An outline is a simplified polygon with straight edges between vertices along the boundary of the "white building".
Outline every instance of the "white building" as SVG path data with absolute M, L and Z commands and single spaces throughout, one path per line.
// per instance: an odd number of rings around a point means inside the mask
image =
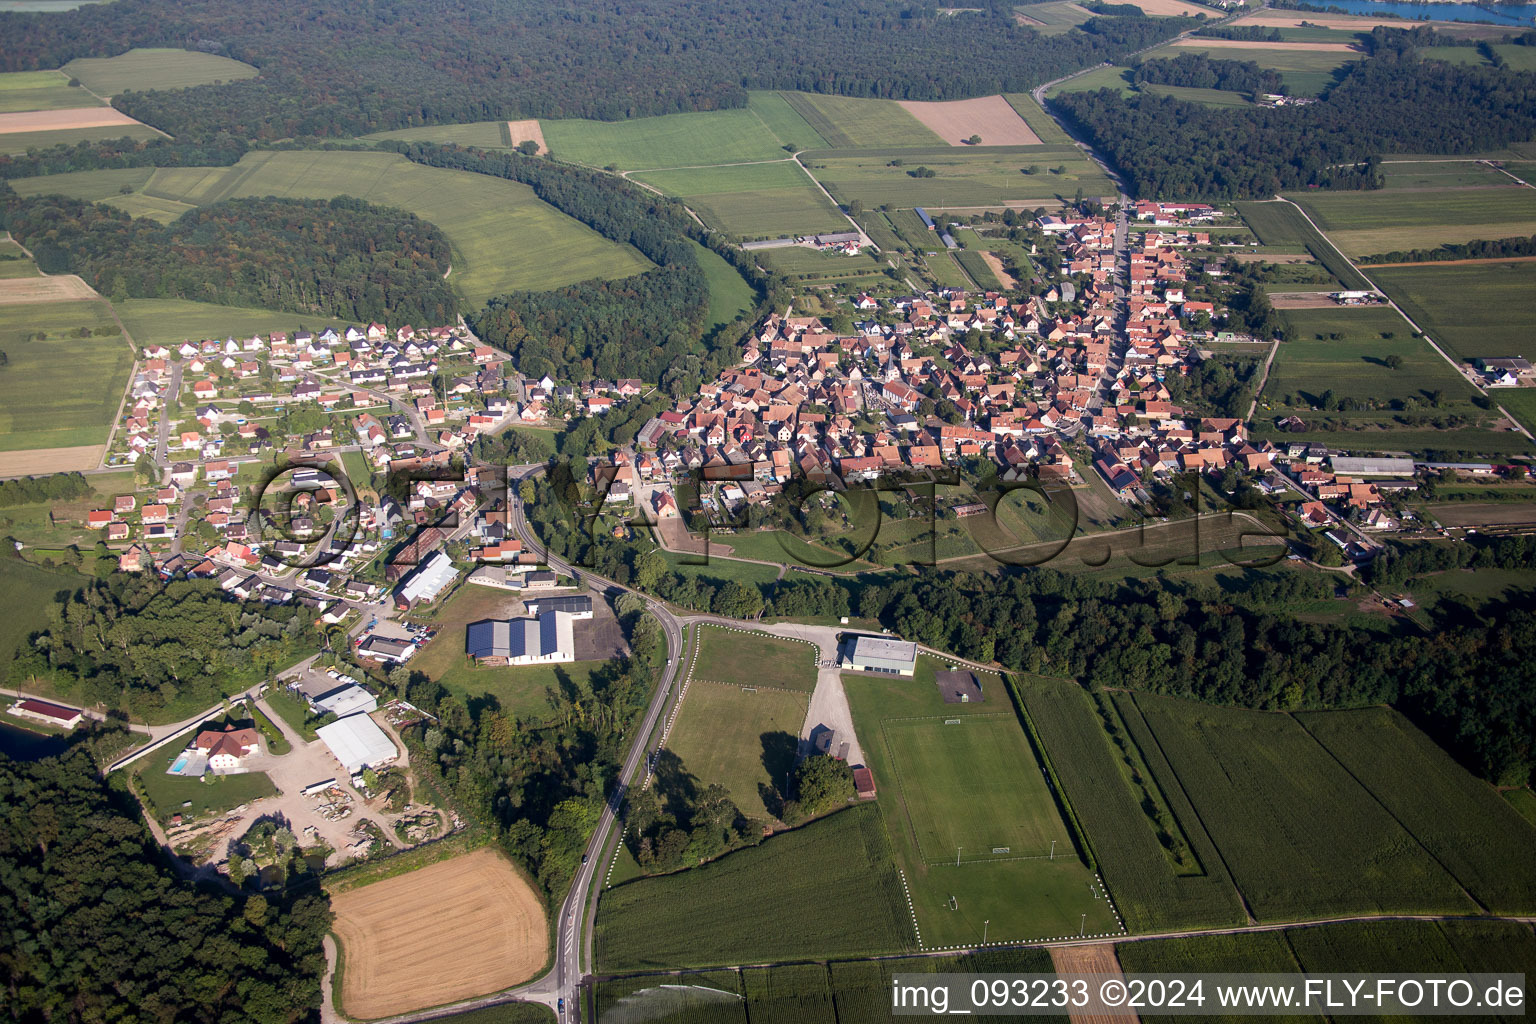
M 466 633 L 466 652 L 479 663 L 491 665 L 523 665 L 574 661 L 574 644 L 573 615 L 563 611 L 547 611 L 536 618 L 523 618 L 508 620 L 487 620 L 470 624 Z
M 453 566 L 451 559 L 442 551 L 435 551 L 408 576 L 397 592 L 396 603 L 406 608 L 423 601 L 429 602 L 435 600 L 459 574 L 459 570 Z
M 899 675 L 910 677 L 914 675 L 917 647 L 915 643 L 874 636 L 855 636 L 845 641 L 841 658 L 841 667 L 848 670 Z
M 394 761 L 398 753 L 393 743 L 385 732 L 365 714 L 355 714 L 318 728 L 316 734 L 327 746 L 340 764 L 351 774 Z
M 315 705 L 324 712 L 334 713 L 339 719 L 353 714 L 373 712 L 379 706 L 377 697 L 359 685 L 346 685 L 329 692 L 314 701 Z

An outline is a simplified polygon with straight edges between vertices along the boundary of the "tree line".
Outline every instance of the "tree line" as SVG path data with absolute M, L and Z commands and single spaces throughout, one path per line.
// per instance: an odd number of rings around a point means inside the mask
M 732 0 L 709 3 L 651 0 L 568 9 L 531 0 L 384 0 L 361 7 L 311 0 L 288 4 L 233 4 L 225 0 L 136 0 L 127 4 L 59 13 L 58 17 L 8 12 L 0 16 L 0 71 L 56 68 L 76 57 L 111 56 L 133 46 L 203 49 L 254 64 L 262 73 L 258 78 L 177 90 L 123 93 L 113 99 L 119 108 L 178 137 L 200 137 L 227 127 L 249 138 L 268 141 L 301 136 L 353 136 L 416 125 L 539 117 L 616 119 L 678 112 L 743 107 L 748 89 L 785 89 L 902 99 L 939 100 L 1017 91 L 1152 44 L 1194 23 L 1184 19 L 1100 16 L 1065 34 L 1046 36 L 1015 21 L 1010 4 L 992 0 L 956 17 L 933 10 L 844 0 L 788 5 Z
M 1279 72 L 1261 67 L 1253 61 L 1213 59 L 1204 54 L 1191 52 L 1169 59 L 1152 59 L 1141 62 L 1133 70 L 1133 80 L 1137 85 L 1156 84 L 1240 92 L 1277 94 L 1282 92 L 1283 86 Z
M 1451 261 L 1470 259 L 1493 259 L 1536 255 L 1536 235 L 1528 237 L 1515 236 L 1498 240 L 1474 240 L 1463 243 L 1445 243 L 1435 248 L 1388 252 L 1357 258 L 1355 262 L 1363 264 Z
M 44 476 L 22 477 L 0 482 L 0 507 L 8 507 L 74 499 L 91 493 L 91 485 L 79 471 Z
M 1287 188 L 1380 188 L 1380 178 L 1370 161 L 1376 154 L 1402 152 L 1457 154 L 1495 149 L 1536 135 L 1535 74 L 1417 59 L 1417 51 L 1401 39 L 1407 32 L 1377 29 L 1376 55 L 1345 70 L 1341 81 L 1318 103 L 1296 107 L 1213 107 L 1153 93 L 1124 97 L 1111 90 L 1059 94 L 1051 103 L 1120 168 L 1136 196 L 1154 198 L 1206 196 L 1213 198 L 1267 197 Z
M 44 273 L 76 273 L 109 298 L 171 298 L 310 313 L 357 321 L 375 320 L 436 325 L 455 322 L 458 302 L 444 277 L 451 260 L 449 242 L 437 227 L 404 211 L 376 207 L 348 196 L 327 200 L 235 199 L 192 210 L 167 225 L 100 205 L 56 195 L 21 198 L 6 198 L 2 220 L 13 236 L 30 248 Z

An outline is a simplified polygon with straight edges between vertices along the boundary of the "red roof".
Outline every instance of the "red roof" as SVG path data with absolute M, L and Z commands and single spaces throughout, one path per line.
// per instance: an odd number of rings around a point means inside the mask
M 77 710 L 63 706 L 35 699 L 28 699 L 21 702 L 19 706 L 22 710 L 62 721 L 72 721 L 80 717 L 82 713 Z

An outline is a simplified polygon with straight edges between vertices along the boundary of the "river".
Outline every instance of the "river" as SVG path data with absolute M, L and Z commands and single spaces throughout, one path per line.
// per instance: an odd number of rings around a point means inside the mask
M 1397 2 L 1393 0 L 1326 0 L 1316 5 L 1340 9 L 1350 14 L 1367 16 L 1398 15 L 1408 19 L 1436 21 L 1475 21 L 1515 27 L 1536 27 L 1536 4 L 1474 6 L 1470 3 L 1437 2 L 1421 4 Z M 1297 12 L 1304 18 L 1306 12 Z

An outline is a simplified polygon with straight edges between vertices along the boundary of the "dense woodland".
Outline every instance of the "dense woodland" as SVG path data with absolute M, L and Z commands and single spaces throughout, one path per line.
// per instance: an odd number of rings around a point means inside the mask
M 322 940 L 331 920 L 325 895 L 241 896 L 177 880 L 146 827 L 132 798 L 112 779 L 102 779 L 82 745 L 62 756 L 26 764 L 0 756 L 0 921 L 0 999 L 7 1019 L 22 1024 L 122 1021 L 283 1024 L 314 1019 L 321 1004 Z
M 1137 197 L 1268 197 L 1281 190 L 1310 187 L 1373 188 L 1381 184 L 1371 157 L 1398 152 L 1453 154 L 1489 150 L 1536 136 L 1536 74 L 1419 60 L 1407 31 L 1376 29 L 1375 56 L 1349 68 L 1322 102 L 1299 107 L 1215 107 L 1151 93 L 1126 98 L 1111 90 L 1061 94 L 1051 104 L 1115 162 Z
M 1133 69 L 1133 80 L 1138 84 L 1157 84 L 1253 93 L 1281 94 L 1285 91 L 1279 71 L 1262 68 L 1255 62 L 1218 59 L 1213 59 L 1202 53 L 1185 53 L 1171 59 L 1154 59 L 1143 61 Z
M 456 321 L 457 301 L 444 276 L 451 261 L 449 243 L 438 228 L 403 211 L 379 208 L 348 196 L 329 200 L 238 199 L 192 210 L 166 226 L 147 218 L 134 218 L 110 207 L 57 196 L 9 197 L 0 213 L 10 233 L 30 248 L 44 273 L 76 273 L 109 298 L 170 298 L 321 314 L 347 320 L 440 325 Z
M 203 141 L 194 143 L 164 138 L 136 139 L 127 137 L 30 148 L 26 154 L 0 154 L 0 180 L 78 171 L 143 167 L 203 166 L 229 166 L 238 161 L 250 148 L 246 143 L 225 133 L 218 133 Z
M 1141 48 L 1176 32 L 1178 23 L 1141 17 L 1101 17 L 1065 34 L 1046 36 L 1015 22 L 1010 3 L 992 0 L 958 17 L 899 0 L 829 0 L 811 5 L 749 0 L 608 0 L 575 8 L 529 0 L 383 0 L 363 6 L 331 0 L 261 0 L 233 5 L 224 0 L 122 0 L 56 14 L 0 13 L 0 71 L 56 68 L 76 57 L 114 55 L 136 45 L 205 49 L 253 64 L 263 73 L 255 79 L 168 92 L 116 96 L 119 108 L 180 138 L 228 130 L 246 139 L 273 140 L 298 136 L 344 136 L 421 124 L 532 117 L 588 117 L 604 119 L 743 106 L 750 87 L 931 100 L 1017 91 Z

